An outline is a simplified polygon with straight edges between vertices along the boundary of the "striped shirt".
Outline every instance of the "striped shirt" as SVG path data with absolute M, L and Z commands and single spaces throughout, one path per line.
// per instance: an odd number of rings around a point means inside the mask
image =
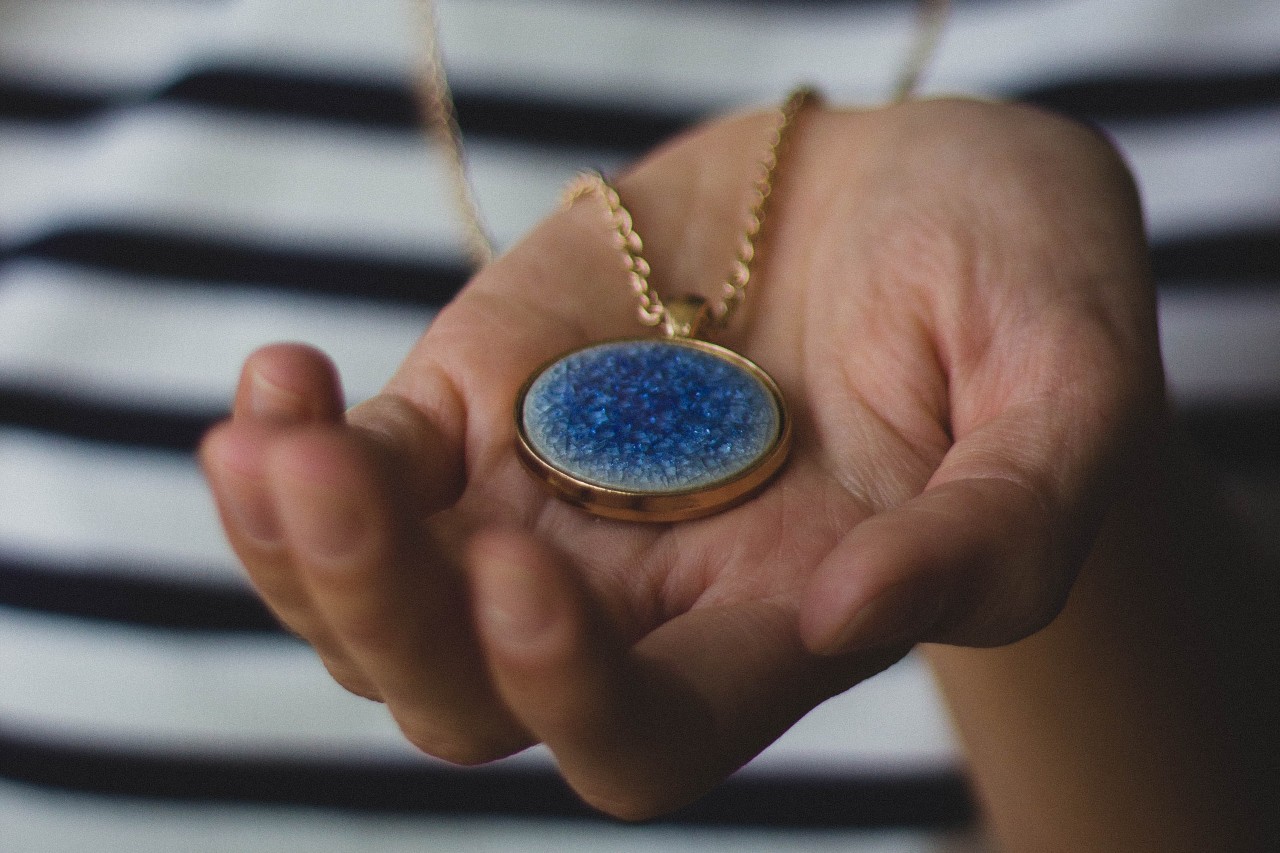
M 461 771 L 412 751 L 379 706 L 343 693 L 306 647 L 281 631 L 254 597 L 222 537 L 191 452 L 203 430 L 224 413 L 243 357 L 270 340 L 307 340 L 335 356 L 353 401 L 374 393 L 467 273 L 442 158 L 424 142 L 410 86 L 420 30 L 405 0 L 0 0 L 0 850 L 293 851 L 512 849 L 583 850 L 939 850 L 972 817 L 958 748 L 921 662 L 913 657 L 820 708 L 706 800 L 652 827 L 622 828 L 592 816 L 557 779 L 549 756 L 537 749 L 481 770 Z M 1173 395 L 1198 444 L 1256 512 L 1276 511 L 1280 474 L 1280 5 L 1266 0 L 961 0 L 924 90 L 1027 100 L 1101 126 L 1126 154 L 1141 187 L 1161 298 L 1162 339 Z M 444 48 L 481 205 L 500 244 L 509 245 L 551 208 L 564 182 L 583 165 L 613 169 L 700 118 L 743 105 L 776 101 L 799 80 L 817 83 L 834 102 L 872 104 L 884 98 L 910 38 L 912 6 L 904 0 L 440 0 Z

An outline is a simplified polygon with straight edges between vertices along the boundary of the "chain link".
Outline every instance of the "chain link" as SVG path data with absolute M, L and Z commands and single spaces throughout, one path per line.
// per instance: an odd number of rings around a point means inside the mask
M 563 199 L 565 207 L 570 206 L 578 199 L 594 193 L 601 197 L 607 209 L 614 231 L 617 245 L 623 255 L 629 283 L 638 300 L 638 315 L 642 325 L 653 326 L 661 324 L 670 316 L 661 300 L 648 281 L 651 268 L 643 256 L 643 241 L 635 230 L 632 216 L 622 203 L 616 188 L 598 171 L 581 172 L 566 188 Z
M 817 92 L 811 88 L 803 87 L 792 92 L 777 112 L 776 121 L 767 145 L 766 153 L 760 162 L 744 230 L 739 238 L 731 271 L 721 285 L 721 302 L 711 304 L 711 315 L 717 324 L 723 324 L 743 299 L 752 274 L 752 264 L 756 251 L 756 240 L 763 225 L 769 198 L 772 192 L 774 178 L 784 143 L 800 111 L 807 105 L 818 100 Z
M 762 227 L 782 147 L 799 112 L 818 97 L 811 88 L 801 88 L 794 91 L 778 109 L 766 150 L 759 163 L 744 229 L 739 238 L 730 272 L 722 282 L 718 301 L 709 301 L 707 307 L 711 320 L 718 325 L 724 324 L 743 299 L 746 287 L 750 284 L 757 239 Z M 616 235 L 616 242 L 624 257 L 630 285 L 639 300 L 638 315 L 641 323 L 647 326 L 662 326 L 668 336 L 680 333 L 682 326 L 647 281 L 651 268 L 643 256 L 643 241 L 635 230 L 632 216 L 622 202 L 618 191 L 604 175 L 597 171 L 582 172 L 566 188 L 563 199 L 567 207 L 586 195 L 598 194 L 605 204 Z

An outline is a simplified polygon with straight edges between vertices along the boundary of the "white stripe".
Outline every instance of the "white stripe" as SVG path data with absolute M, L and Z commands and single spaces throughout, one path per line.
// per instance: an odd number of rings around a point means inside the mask
M 244 585 L 238 563 L 226 545 L 201 476 L 191 458 L 183 454 L 119 449 L 63 439 L 49 438 L 9 428 L 0 428 L 0 552 L 11 558 L 77 564 L 119 563 L 144 575 L 206 580 L 214 583 Z
M 1219 287 L 1162 294 L 1160 308 L 1162 345 L 1171 391 L 1175 399 L 1183 404 L 1232 403 L 1250 400 L 1280 400 L 1280 286 L 1274 284 L 1266 288 L 1231 290 Z
M 276 758 L 298 755 L 325 758 L 343 756 L 417 761 L 417 754 L 402 739 L 381 705 L 349 695 L 332 681 L 309 647 L 283 637 L 188 634 L 53 617 L 0 608 L 0 683 L 7 685 L 0 698 L 0 717 L 7 732 L 35 734 L 57 743 L 103 744 L 148 752 Z
M 156 86 L 170 79 L 214 45 L 227 11 L 222 3 L 157 2 L 153 0 L 95 0 L 89 4 L 75 0 L 41 0 L 33 3 L 20 0 L 7 0 L 0 5 L 0 72 L 47 85 L 66 85 L 107 92 Z
M 1280 7 L 1271 0 L 1219 0 L 1211 5 L 1163 0 L 1040 0 L 1032 2 L 957 4 L 953 25 L 946 33 L 925 90 L 976 93 L 1021 91 L 1028 87 L 1102 75 L 1174 70 L 1192 74 L 1251 69 L 1273 69 L 1277 58 L 1276 44 L 1280 41 Z
M 303 121 L 273 120 L 183 107 L 149 106 L 69 129 L 0 124 L 0 225 L 14 241 L 69 223 L 102 219 L 227 235 L 251 242 L 274 242 L 318 249 L 392 253 L 417 257 L 457 254 L 461 238 L 442 161 L 418 133 L 349 128 Z M 562 151 L 548 154 L 507 146 L 474 144 L 468 148 L 480 203 L 498 240 L 510 244 L 555 205 L 563 184 L 584 164 L 584 155 Z
M 356 850 L 383 853 L 641 853 L 956 853 L 986 849 L 957 834 L 921 831 L 720 829 L 665 826 L 625 826 L 603 822 L 524 820 L 466 817 L 408 817 L 339 812 L 321 809 L 129 801 L 39 789 L 0 780 L 0 837 L 14 853 L 267 853 L 351 853 Z
M 862 102 L 883 98 L 905 51 L 912 18 L 911 5 L 765 9 L 749 3 L 685 2 L 675 8 L 642 0 L 440 0 L 445 48 L 456 83 L 618 101 L 707 106 L 775 98 L 801 79 L 820 83 L 838 98 Z M 9 3 L 0 37 L 0 67 L 17 76 L 68 80 L 97 89 L 161 86 L 190 67 L 220 61 L 298 69 L 325 69 L 385 78 L 407 79 L 420 33 L 408 0 L 246 0 L 217 4 L 143 2 L 139 0 L 43 0 L 39 3 Z M 1076 75 L 1164 67 L 1213 69 L 1273 65 L 1280 36 L 1280 11 L 1271 0 L 1220 0 L 1209 7 L 1163 0 L 1046 0 L 958 5 L 931 77 L 931 90 L 994 93 L 1031 81 L 1050 82 Z
M 1134 171 L 1143 200 L 1149 234 L 1158 239 L 1192 236 L 1204 231 L 1217 232 L 1263 224 L 1280 225 L 1280 109 L 1274 107 L 1253 112 L 1147 125 L 1117 125 L 1108 129 Z
M 884 98 L 905 55 L 914 6 L 754 10 L 750 4 L 682 3 L 679 14 L 660 14 L 651 3 L 599 3 L 592 0 L 455 0 L 444 4 L 445 46 L 459 83 L 567 92 L 577 97 L 696 104 L 772 100 L 799 81 L 815 81 L 839 101 L 875 102 Z M 1055 2 L 958 4 L 925 90 L 990 93 L 1102 70 L 1141 68 L 1145 63 L 1227 67 L 1234 62 L 1274 63 L 1280 32 L 1280 15 L 1273 4 L 1244 0 L 1215 3 L 1211 20 L 1165 0 L 1059 0 Z
M 348 758 L 438 762 L 416 754 L 404 741 L 381 706 L 338 689 L 307 647 L 284 638 L 166 632 L 55 618 L 0 607 L 0 721 L 9 733 L 35 735 L 63 743 L 107 744 L 128 749 L 217 756 Z M 746 772 L 767 774 L 795 772 L 838 773 L 884 769 L 946 769 L 957 763 L 957 750 L 946 717 L 923 662 L 914 656 L 821 707 L 766 751 Z M 549 767 L 549 756 L 539 748 L 512 760 Z
M 354 403 L 375 393 L 385 383 L 431 319 L 432 311 L 281 293 L 232 286 L 190 287 L 157 280 L 141 283 L 129 277 L 40 262 L 10 262 L 0 269 L 0 381 L 31 385 L 122 403 L 150 403 L 213 412 L 228 408 L 243 359 L 266 342 L 285 340 L 308 342 L 330 353 L 338 367 L 349 399 Z

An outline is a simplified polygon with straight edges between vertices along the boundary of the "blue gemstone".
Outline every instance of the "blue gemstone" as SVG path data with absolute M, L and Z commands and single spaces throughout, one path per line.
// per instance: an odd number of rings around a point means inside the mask
M 773 393 L 757 375 L 727 358 L 678 340 L 613 341 L 577 351 L 552 364 L 530 385 L 521 412 L 528 442 L 542 458 L 559 469 L 595 485 L 631 492 L 658 493 L 693 490 L 735 477 L 768 453 L 778 437 L 782 417 Z

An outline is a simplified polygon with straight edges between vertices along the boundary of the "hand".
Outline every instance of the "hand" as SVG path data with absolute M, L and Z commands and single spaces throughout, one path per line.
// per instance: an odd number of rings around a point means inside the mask
M 382 394 L 345 414 L 333 369 L 313 350 L 284 344 L 259 351 L 247 362 L 232 417 L 209 435 L 202 456 L 231 541 L 260 592 L 284 623 L 314 645 L 335 678 L 353 692 L 384 701 L 408 738 L 426 752 L 460 763 L 482 762 L 545 741 L 571 785 L 590 803 L 621 818 L 647 817 L 691 801 L 757 753 L 816 704 L 890 665 L 919 641 L 972 645 L 1006 644 L 1037 631 L 1060 611 L 1133 446 L 1151 432 L 1162 411 L 1161 371 L 1138 203 L 1124 166 L 1092 131 L 1026 108 L 944 100 L 863 112 L 807 111 L 784 157 L 746 305 L 716 339 L 758 362 L 776 378 L 796 419 L 792 457 L 777 480 L 746 505 L 691 523 L 648 525 L 599 520 L 547 496 L 514 456 L 512 409 L 517 387 L 540 362 L 590 341 L 637 334 L 634 304 L 598 198 L 555 215 L 480 275 L 437 318 Z M 620 181 L 662 293 L 709 292 L 727 271 L 767 120 L 747 115 L 706 126 L 651 155 Z

